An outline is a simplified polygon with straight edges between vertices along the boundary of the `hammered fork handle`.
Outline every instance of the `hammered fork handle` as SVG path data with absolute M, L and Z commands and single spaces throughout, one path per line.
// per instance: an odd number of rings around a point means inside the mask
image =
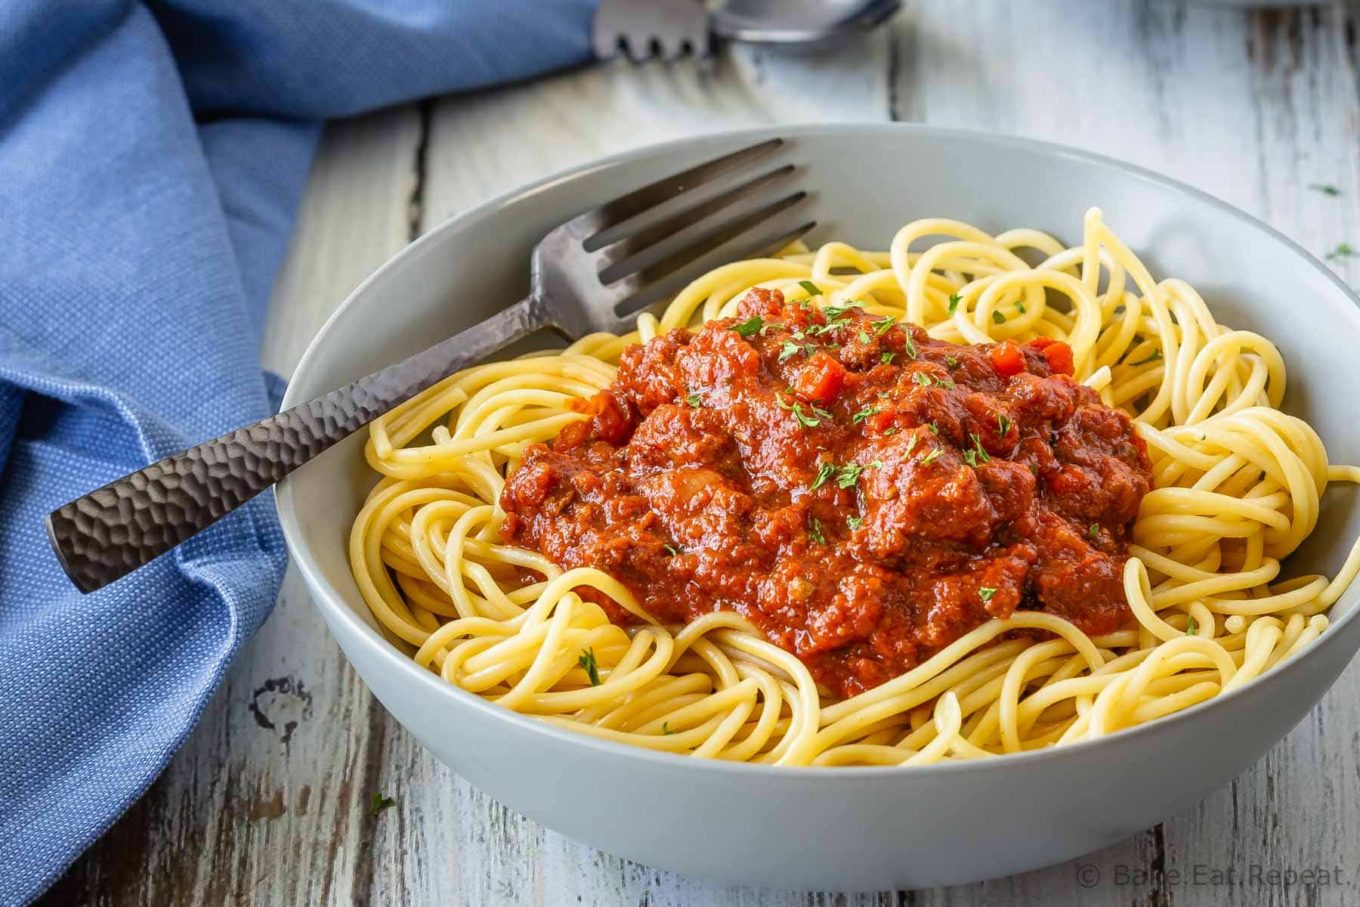
M 79 589 L 89 593 L 123 576 L 194 535 L 384 413 L 450 375 L 553 323 L 546 303 L 530 296 L 471 328 L 409 358 L 293 408 L 165 458 L 72 501 L 47 515 L 47 532 L 63 568 Z

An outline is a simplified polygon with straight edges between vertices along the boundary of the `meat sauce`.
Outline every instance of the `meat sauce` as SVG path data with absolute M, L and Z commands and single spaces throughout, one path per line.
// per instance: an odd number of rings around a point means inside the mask
M 618 578 L 660 621 L 681 622 L 718 609 L 737 611 L 805 663 L 822 685 L 845 697 L 895 677 L 981 623 L 1027 608 L 1059 615 L 1092 635 L 1113 631 L 1130 619 L 1121 580 L 1130 528 L 1152 479 L 1146 449 L 1125 414 L 1101 404 L 1095 392 L 1073 381 L 1071 348 L 1050 340 L 965 346 L 930 339 L 920 328 L 865 314 L 858 307 L 820 307 L 757 288 L 740 301 L 738 317 L 711 321 L 697 332 L 676 330 L 625 351 L 615 383 L 582 407 L 591 417 L 566 428 L 551 445 L 532 445 L 501 496 L 508 539 L 538 549 L 561 567 L 595 566 Z M 617 623 L 632 619 L 612 602 L 600 602 Z

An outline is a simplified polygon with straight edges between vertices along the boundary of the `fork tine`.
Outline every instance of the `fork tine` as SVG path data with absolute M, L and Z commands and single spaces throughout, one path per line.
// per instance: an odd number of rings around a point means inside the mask
M 676 291 L 714 266 L 707 262 L 696 260 L 721 247 L 724 261 L 737 261 L 750 258 L 772 255 L 802 237 L 818 224 L 814 219 L 790 229 L 777 225 L 770 226 L 736 242 L 731 241 L 746 232 L 746 226 L 727 237 L 726 245 L 721 241 L 710 246 L 707 250 L 689 255 L 687 261 L 674 266 L 668 273 L 648 279 L 644 277 L 645 272 L 627 277 L 617 289 L 626 295 L 615 307 L 615 313 L 625 319 L 666 295 L 666 291 Z M 656 267 L 667 264 L 669 260 L 659 263 Z M 758 224 L 769 219 L 762 216 Z M 789 207 L 781 202 L 777 202 L 782 208 Z
M 643 187 L 581 214 L 569 221 L 567 226 L 579 235 L 584 235 L 587 240 L 602 231 L 636 216 L 711 180 L 772 152 L 784 144 L 783 138 L 773 138 L 705 162 L 687 170 Z
M 616 277 L 607 276 L 610 269 L 615 269 L 628 258 L 639 254 L 686 228 L 696 225 L 710 216 L 790 175 L 796 168 L 790 164 L 762 174 L 719 195 L 679 212 L 604 247 L 598 254 L 602 282 L 609 283 Z M 592 251 L 587 243 L 586 251 Z
M 644 285 L 663 279 L 672 272 L 713 250 L 807 198 L 806 191 L 798 191 L 748 213 L 727 220 L 708 229 L 679 249 L 654 262 L 631 273 Z M 628 277 L 630 272 L 620 274 L 607 271 L 601 274 L 601 283 L 612 289 L 617 282 Z

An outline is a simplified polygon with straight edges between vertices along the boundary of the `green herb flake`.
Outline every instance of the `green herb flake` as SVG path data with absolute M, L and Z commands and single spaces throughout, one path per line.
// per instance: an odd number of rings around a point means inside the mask
M 963 452 L 963 458 L 966 464 L 975 468 L 977 465 L 977 459 L 975 451 L 970 449 Z
M 749 338 L 762 331 L 765 325 L 763 318 L 759 316 L 755 316 L 744 322 L 734 325 L 729 328 L 745 338 Z
M 685 401 L 691 408 L 700 408 L 702 404 L 702 399 L 701 395 L 697 393 L 687 395 L 684 399 Z
M 955 315 L 955 313 L 962 299 L 956 294 L 950 294 L 948 301 L 948 313 L 951 317 Z
M 874 330 L 876 335 L 881 336 L 894 326 L 898 321 L 891 316 L 884 316 L 873 321 Z
M 372 795 L 368 812 L 368 816 L 376 816 L 384 810 L 396 805 L 396 799 L 384 795 L 379 792 L 374 792 Z
M 1341 195 L 1341 191 L 1335 185 L 1314 183 L 1308 186 L 1309 189 L 1331 197 L 1337 197 Z
M 816 543 L 822 545 L 826 545 L 826 539 L 821 522 L 815 516 L 810 518 L 808 529 L 808 535 L 811 540 Z
M 877 406 L 869 405 L 854 414 L 851 421 L 856 424 L 863 422 L 871 416 L 878 414 L 881 410 Z
M 998 429 L 999 435 L 1003 437 L 1008 435 L 1012 426 L 1012 422 L 1005 413 L 998 412 L 997 417 Z
M 999 309 L 992 312 L 992 319 L 995 324 L 1001 324 L 1006 321 L 1006 317 Z
M 918 358 L 919 352 L 909 333 L 904 333 L 904 352 L 909 358 L 914 360 Z
M 1100 527 L 1098 523 L 1092 523 L 1088 529 L 1087 534 L 1090 539 L 1095 540 L 1099 538 Z
M 665 544 L 664 547 L 667 552 L 672 556 L 679 556 L 683 551 L 683 549 L 672 544 Z
M 979 587 L 978 592 L 980 599 L 985 603 L 989 603 L 997 592 L 997 588 L 987 587 Z
M 822 295 L 822 290 L 813 282 L 809 280 L 800 280 L 798 283 L 808 295 L 809 298 Z
M 1340 243 L 1332 250 L 1325 255 L 1326 259 L 1330 261 L 1345 258 L 1353 257 L 1360 254 L 1349 243 Z
M 1162 351 L 1158 348 L 1143 358 L 1137 361 L 1128 364 L 1132 366 L 1141 366 L 1162 359 Z
M 1193 615 L 1188 615 L 1186 633 L 1187 636 L 1191 636 L 1196 635 L 1198 627 L 1196 619 Z
M 836 479 L 837 485 L 843 489 L 849 489 L 855 485 L 866 466 L 854 463 L 850 463 L 840 467 Z
M 946 355 L 944 362 L 948 368 L 956 368 L 959 364 L 959 360 L 952 355 Z
M 890 427 L 882 432 L 883 436 L 891 436 L 897 433 L 898 431 L 897 427 L 893 426 L 894 427 Z
M 973 448 L 978 462 L 988 462 L 991 458 L 982 445 L 978 434 L 971 432 L 969 436 L 973 443 Z
M 823 309 L 824 313 L 832 323 L 840 321 L 850 310 L 862 307 L 862 302 L 855 300 L 851 301 L 840 305 L 834 305 L 828 306 Z
M 920 466 L 925 466 L 935 461 L 942 453 L 942 448 L 934 448 L 924 456 L 920 462 Z
M 837 471 L 835 464 L 828 461 L 824 461 L 820 464 L 818 472 L 813 482 L 809 487 L 810 490 L 816 490 L 830 480 Z
M 912 377 L 913 382 L 924 387 L 930 387 L 933 383 L 933 378 L 927 373 L 918 371 L 913 374 Z
M 935 434 L 938 435 L 939 433 L 939 427 L 934 421 L 927 423 L 928 428 Z
M 1026 314 L 1027 310 L 1023 301 L 1017 301 L 1016 306 L 1017 310 L 1019 314 Z
M 595 654 L 594 655 L 593 648 L 583 650 L 577 661 L 578 665 L 584 669 L 590 681 L 592 687 L 600 685 L 601 681 Z
M 664 721 L 662 727 L 662 731 L 663 735 L 671 735 L 675 733 L 671 728 L 670 730 L 668 721 Z
M 885 365 L 890 365 L 893 361 L 895 357 L 895 353 L 890 351 L 882 354 L 880 362 Z
M 847 527 L 852 530 L 856 530 L 861 527 L 864 518 L 860 516 L 847 516 L 846 521 Z

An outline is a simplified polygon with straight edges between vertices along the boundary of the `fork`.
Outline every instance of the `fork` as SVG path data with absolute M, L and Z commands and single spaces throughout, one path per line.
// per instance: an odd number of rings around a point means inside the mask
M 56 509 L 45 518 L 49 539 L 63 569 L 81 592 L 94 592 L 190 538 L 372 420 L 452 374 L 539 330 L 551 329 L 572 340 L 593 332 L 624 333 L 633 317 L 664 289 L 697 277 L 711 252 L 734 260 L 777 251 L 811 230 L 815 221 L 791 227 L 788 212 L 808 195 L 801 190 L 765 201 L 796 169 L 787 163 L 718 192 L 723 178 L 774 153 L 784 142 L 777 137 L 702 163 L 580 214 L 548 233 L 532 250 L 530 295 L 490 318 L 411 357 L 288 410 L 160 460 Z M 667 214 L 668 203 L 686 197 L 688 208 Z M 711 186 L 706 198 L 695 189 Z M 743 207 L 722 214 L 740 201 Z

